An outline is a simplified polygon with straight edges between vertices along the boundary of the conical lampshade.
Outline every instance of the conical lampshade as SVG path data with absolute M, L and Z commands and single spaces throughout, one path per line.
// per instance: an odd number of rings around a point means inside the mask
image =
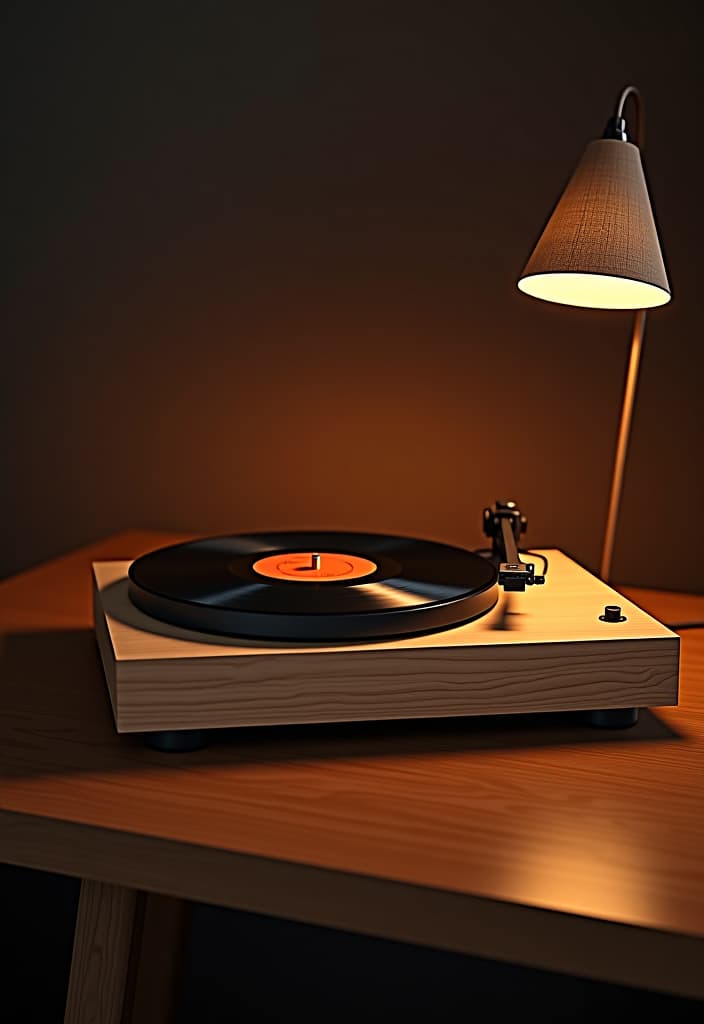
M 518 287 L 527 294 L 554 302 L 583 307 L 609 309 L 643 309 L 666 304 L 671 296 L 638 148 L 632 143 L 615 139 L 600 139 L 590 143 L 551 216 L 518 282 Z

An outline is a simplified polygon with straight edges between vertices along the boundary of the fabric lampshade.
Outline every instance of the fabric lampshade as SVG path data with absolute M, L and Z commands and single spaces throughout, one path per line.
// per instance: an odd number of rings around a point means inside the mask
M 523 292 L 538 298 L 574 306 L 608 309 L 643 309 L 667 304 L 671 295 L 650 202 L 639 150 L 634 144 L 616 139 L 599 139 L 590 143 L 552 214 L 518 282 L 518 286 Z

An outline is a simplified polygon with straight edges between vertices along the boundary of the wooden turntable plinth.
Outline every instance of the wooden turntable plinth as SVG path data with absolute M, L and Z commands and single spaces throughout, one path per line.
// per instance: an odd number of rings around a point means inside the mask
M 530 712 L 632 708 L 678 704 L 679 637 L 558 550 L 546 550 L 551 564 L 546 584 L 519 594 L 503 595 L 495 609 L 474 622 L 422 636 L 365 643 L 295 644 L 225 638 L 165 625 L 136 610 L 127 596 L 127 561 L 94 563 L 95 629 L 118 733 L 203 729 L 259 725 L 441 717 Z M 625 622 L 600 621 L 605 605 L 621 605 Z

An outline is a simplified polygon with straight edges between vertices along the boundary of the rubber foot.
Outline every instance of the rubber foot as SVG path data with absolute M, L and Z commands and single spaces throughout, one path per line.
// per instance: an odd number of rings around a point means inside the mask
M 185 753 L 204 748 L 208 744 L 207 731 L 203 730 L 169 730 L 145 733 L 145 742 L 148 747 L 162 752 L 173 753 Z
M 617 708 L 611 709 L 595 710 L 588 712 L 588 721 L 590 725 L 597 728 L 616 729 L 620 729 L 632 727 L 637 723 L 639 716 L 639 708 Z

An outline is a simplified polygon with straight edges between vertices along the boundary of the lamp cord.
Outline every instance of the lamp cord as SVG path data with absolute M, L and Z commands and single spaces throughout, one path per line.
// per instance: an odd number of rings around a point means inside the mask
M 644 113 L 641 93 L 637 87 L 633 85 L 628 85 L 622 91 L 617 101 L 616 114 L 616 118 L 623 118 L 623 110 L 628 99 L 632 97 L 635 103 L 636 109 L 636 119 L 635 142 L 639 149 L 643 150 L 644 142 Z

